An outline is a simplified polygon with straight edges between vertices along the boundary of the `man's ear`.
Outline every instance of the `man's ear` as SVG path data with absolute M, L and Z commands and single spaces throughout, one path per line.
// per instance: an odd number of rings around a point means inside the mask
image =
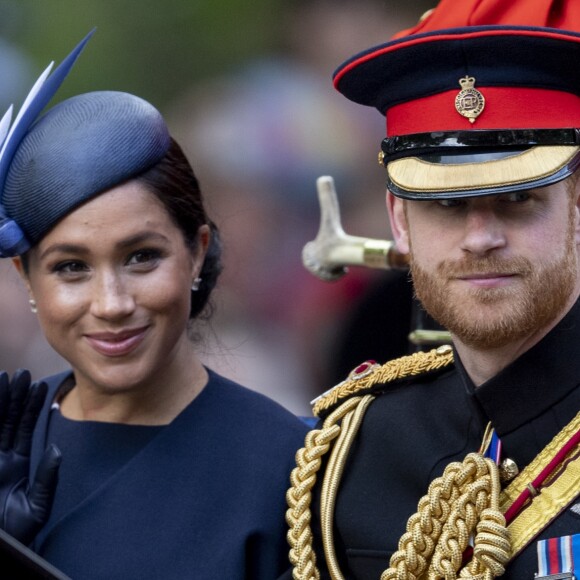
M 575 199 L 575 210 L 574 208 L 575 216 L 575 241 L 578 248 L 580 245 L 580 178 L 577 178 L 575 182 L 575 189 L 574 193 Z
M 410 249 L 409 242 L 409 236 L 407 220 L 406 218 L 404 200 L 396 197 L 389 191 L 387 191 L 386 200 L 387 208 L 392 232 L 398 251 L 404 254 L 408 254 Z

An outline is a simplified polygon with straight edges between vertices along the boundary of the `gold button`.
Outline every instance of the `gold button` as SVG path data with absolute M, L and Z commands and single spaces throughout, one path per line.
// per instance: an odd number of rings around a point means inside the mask
M 511 458 L 506 458 L 500 463 L 499 468 L 499 472 L 500 478 L 502 482 L 508 482 L 514 479 L 519 472 L 519 469 L 516 463 Z

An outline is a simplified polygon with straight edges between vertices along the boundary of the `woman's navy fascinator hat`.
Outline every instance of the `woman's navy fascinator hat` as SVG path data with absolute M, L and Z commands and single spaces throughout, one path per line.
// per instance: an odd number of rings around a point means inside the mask
M 11 108 L 0 122 L 0 214 L 0 257 L 9 257 L 23 254 L 34 245 L 61 219 L 81 204 L 101 193 L 145 171 L 162 159 L 170 147 L 170 136 L 162 115 L 150 104 L 137 96 L 115 91 L 99 91 L 78 95 L 63 101 L 52 108 L 36 121 L 38 115 L 62 83 L 94 31 L 91 31 L 52 74 L 48 76 L 52 65 L 43 73 L 29 94 L 17 118 L 10 128 Z

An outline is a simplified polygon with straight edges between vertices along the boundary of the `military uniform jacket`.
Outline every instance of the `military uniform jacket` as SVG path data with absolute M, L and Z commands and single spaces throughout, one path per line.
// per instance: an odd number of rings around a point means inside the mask
M 369 406 L 349 453 L 337 496 L 334 527 L 335 546 L 341 569 L 346 578 L 361 580 L 379 579 L 382 571 L 388 568 L 390 556 L 396 549 L 409 517 L 416 512 L 418 500 L 426 494 L 430 482 L 441 475 L 451 461 L 461 461 L 469 452 L 478 452 L 487 423 L 491 421 L 503 444 L 503 456 L 515 461 L 521 471 L 580 410 L 580 306 L 577 302 L 569 313 L 543 340 L 490 380 L 476 389 L 455 355 L 455 363 L 438 374 L 398 381 L 382 386 L 375 400 Z M 580 500 L 576 500 L 509 564 L 502 580 L 531 580 L 538 569 L 535 543 L 538 539 L 580 534 Z M 316 493 L 320 494 L 320 473 L 314 493 L 313 533 L 319 541 Z M 315 541 L 317 564 L 324 579 L 324 560 L 320 543 Z
M 168 426 L 149 428 L 65 419 L 49 405 L 66 374 L 51 379 L 48 400 L 36 428 L 33 453 L 33 470 L 47 442 L 47 433 L 55 433 L 63 440 L 61 473 L 51 519 L 38 536 L 34 546 L 38 553 L 74 580 L 215 580 L 220 579 L 271 580 L 288 567 L 284 496 L 296 449 L 302 444 L 307 429 L 303 422 L 274 402 L 210 371 L 208 385 Z M 76 434 L 75 439 L 62 437 L 63 429 Z M 49 422 L 66 422 L 55 430 L 49 426 Z

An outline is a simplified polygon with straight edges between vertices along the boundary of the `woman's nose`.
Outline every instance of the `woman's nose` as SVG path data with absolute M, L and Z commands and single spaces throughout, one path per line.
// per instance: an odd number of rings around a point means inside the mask
M 120 276 L 113 273 L 107 273 L 97 277 L 97 282 L 94 286 L 91 307 L 91 311 L 94 316 L 105 319 L 116 319 L 123 318 L 131 314 L 135 307 L 135 301 L 133 296 Z

